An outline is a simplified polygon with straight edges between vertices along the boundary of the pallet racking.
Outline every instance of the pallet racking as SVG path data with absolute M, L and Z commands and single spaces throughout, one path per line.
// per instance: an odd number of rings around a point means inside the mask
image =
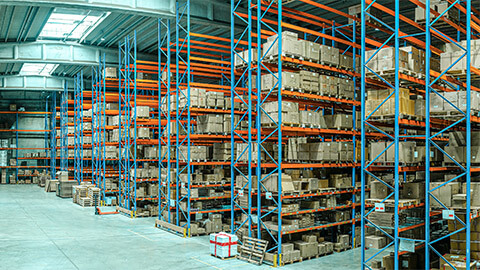
M 41 112 L 29 111 L 1 111 L 0 115 L 15 115 L 14 128 L 8 129 L 1 129 L 0 132 L 5 135 L 3 137 L 6 143 L 0 147 L 0 150 L 5 152 L 11 159 L 5 160 L 9 163 L 15 162 L 12 164 L 6 164 L 0 167 L 5 173 L 4 176 L 11 172 L 15 175 L 14 179 L 15 183 L 19 183 L 19 181 L 32 181 L 37 174 L 31 173 L 27 174 L 23 173 L 24 169 L 28 170 L 33 169 L 45 169 L 49 171 L 52 169 L 49 161 L 51 148 L 50 146 L 51 126 L 51 113 L 48 108 L 49 100 L 48 96 L 45 100 L 45 111 Z M 23 118 L 44 118 L 44 130 L 19 128 L 19 121 Z M 27 139 L 31 136 L 35 137 L 43 134 L 44 147 L 32 147 L 29 145 L 22 147 L 21 139 Z M 38 150 L 41 152 L 33 153 L 32 155 L 19 157 L 20 152 L 27 153 L 32 152 L 32 150 Z M 21 165 L 22 161 L 26 162 L 31 161 L 36 161 L 37 164 Z M 7 179 L 3 183 L 10 183 L 10 178 Z
M 273 265 L 281 265 L 289 261 L 282 260 L 282 248 L 283 238 L 296 239 L 301 235 L 326 230 L 320 233 L 335 242 L 337 234 L 348 233 L 351 238 L 351 245 L 358 244 L 358 238 L 355 243 L 356 208 L 361 205 L 355 201 L 360 190 L 356 186 L 356 175 L 359 164 L 353 160 L 348 162 L 314 162 L 308 163 L 286 160 L 283 153 L 288 138 L 301 138 L 320 141 L 344 141 L 351 142 L 355 153 L 358 135 L 356 119 L 356 111 L 361 103 L 355 97 L 351 98 L 286 88 L 283 85 L 282 71 L 312 71 L 340 78 L 353 80 L 355 89 L 356 79 L 360 74 L 356 72 L 356 57 L 359 51 L 357 22 L 341 25 L 334 21 L 286 7 L 282 7 L 284 1 L 231 1 L 232 19 L 232 27 L 231 44 L 232 58 L 236 57 L 241 63 L 241 69 L 232 70 L 232 96 L 240 89 L 239 84 L 244 81 L 248 100 L 238 96 L 238 100 L 257 113 L 247 111 L 241 121 L 248 123 L 248 132 L 241 135 L 234 131 L 231 136 L 243 136 L 248 146 L 243 154 L 255 171 L 242 175 L 249 180 L 239 190 L 239 194 L 252 194 L 254 205 L 249 200 L 249 209 L 255 208 L 255 212 L 248 212 L 248 219 L 242 225 L 247 224 L 249 236 L 254 229 L 255 237 L 270 240 L 268 252 L 275 253 L 272 260 Z M 354 63 L 350 70 L 316 61 L 310 61 L 299 55 L 282 54 L 277 57 L 271 55 L 272 50 L 282 51 L 282 34 L 284 30 L 298 32 L 299 38 L 340 49 L 341 56 L 351 56 Z M 351 188 L 347 189 L 321 190 L 288 194 L 282 190 L 284 178 L 293 170 L 306 171 L 322 171 L 333 173 L 349 168 L 351 177 Z M 285 122 L 280 113 L 276 116 L 265 110 L 264 106 L 271 101 L 277 102 L 277 111 L 280 112 L 289 102 L 297 104 L 303 110 L 316 112 L 320 111 L 324 115 L 346 112 L 352 121 L 352 127 L 348 130 L 341 130 L 333 128 L 305 127 Z M 304 200 L 325 198 L 327 196 L 341 196 L 341 194 L 350 194 L 349 204 L 311 209 L 302 209 L 291 212 L 283 209 L 282 204 L 300 203 Z M 304 214 L 314 214 L 315 221 L 313 225 L 292 230 L 285 229 L 282 225 L 282 219 L 289 217 L 301 218 Z M 349 209 L 351 218 L 336 222 L 324 222 L 316 221 L 343 209 Z M 302 0 L 303 3 L 350 19 L 354 17 L 326 5 Z M 262 75 L 273 76 L 275 83 L 267 89 L 263 89 Z M 266 187 L 272 175 L 275 175 L 276 187 Z M 301 22 L 309 22 L 314 27 L 309 29 L 300 26 Z M 233 30 L 233 26 L 242 23 L 242 30 L 237 33 Z M 268 149 L 266 144 L 273 142 L 276 147 L 273 151 Z M 260 191 L 252 191 L 252 182 L 257 184 Z M 250 7 L 246 14 L 239 11 L 244 6 Z M 232 168 L 232 182 L 234 173 L 242 174 L 237 168 Z M 273 124 L 269 127 L 265 126 L 267 116 Z M 263 41 L 277 34 L 268 45 Z M 382 134 L 370 132 L 369 136 L 382 136 Z M 238 161 L 232 159 L 232 167 Z M 263 152 L 267 155 L 266 159 L 262 158 Z M 257 53 L 261 47 L 263 53 Z M 251 118 L 255 118 L 255 126 Z M 235 233 L 239 228 L 232 229 Z M 369 40 L 372 44 L 377 41 Z
M 66 172 L 74 171 L 70 164 L 74 165 L 74 153 L 75 145 L 74 136 L 75 126 L 74 119 L 75 113 L 74 108 L 75 102 L 73 99 L 69 99 L 69 93 L 68 88 L 69 82 L 66 81 L 61 92 L 59 92 L 60 96 L 59 101 L 60 101 L 59 106 L 55 106 L 55 130 L 56 128 L 55 137 L 55 160 L 54 162 L 56 171 L 68 171 Z M 73 138 L 73 140 L 69 140 L 69 136 Z
M 231 207 L 230 199 L 231 183 L 227 180 L 229 171 L 225 169 L 231 163 L 222 156 L 209 157 L 207 147 L 225 146 L 230 139 L 222 124 L 222 128 L 211 130 L 201 128 L 201 118 L 208 122 L 215 117 L 223 119 L 231 114 L 231 110 L 221 103 L 206 104 L 208 97 L 217 96 L 216 100 L 224 101 L 229 94 L 228 77 L 230 68 L 228 39 L 219 37 L 222 30 L 212 27 L 209 34 L 204 34 L 207 29 L 200 31 L 198 26 L 191 23 L 190 18 L 191 1 L 177 2 L 175 24 L 176 34 L 176 45 L 175 49 L 169 47 L 170 20 L 160 21 L 159 44 L 159 78 L 162 96 L 159 101 L 161 120 L 162 124 L 161 159 L 166 161 L 163 167 L 160 189 L 163 198 L 160 206 L 157 226 L 188 237 L 208 233 L 208 231 L 197 231 L 197 222 L 204 219 L 204 215 L 221 214 L 222 222 L 229 219 L 233 211 L 238 210 Z M 175 51 L 175 89 L 168 87 L 173 84 L 170 70 L 170 51 Z M 193 154 L 195 149 L 206 151 L 207 157 L 198 157 Z M 214 191 L 215 195 L 192 195 L 205 190 Z M 198 179 L 203 172 L 208 176 L 216 179 Z M 175 150 L 175 158 L 170 158 Z M 201 103 L 199 97 L 204 100 Z M 235 115 L 240 113 L 236 110 Z
M 471 41 L 475 35 L 473 28 L 479 12 L 473 12 L 471 1 L 444 1 L 446 8 L 441 12 L 434 11 L 435 3 L 429 0 L 422 2 L 412 0 L 408 4 L 398 0 L 388 7 L 375 1 L 363 0 L 361 9 L 362 57 L 361 77 L 362 117 L 362 146 L 367 144 L 366 129 L 372 128 L 388 136 L 387 147 L 374 157 L 368 158 L 366 150 L 362 147 L 362 269 L 371 269 L 371 263 L 379 255 L 391 250 L 390 258 L 393 269 L 400 269 L 405 256 L 418 256 L 418 261 L 424 261 L 424 269 L 447 267 L 458 269 L 459 265 L 444 256 L 452 251 L 445 247 L 445 240 L 465 233 L 465 261 L 470 263 L 472 256 L 470 236 L 472 220 L 477 216 L 471 205 L 471 189 L 472 173 L 477 171 L 470 158 L 472 145 L 471 131 L 477 129 L 478 119 L 472 114 L 471 93 L 480 90 L 472 84 L 472 76 L 478 73 L 472 65 L 472 52 Z M 409 119 L 402 115 L 400 108 L 402 87 L 408 87 L 413 94 L 425 96 L 425 119 Z M 416 74 L 401 68 L 401 47 L 404 43 L 425 52 L 425 68 Z M 423 163 L 416 165 L 403 164 L 399 156 L 404 153 L 399 144 L 410 140 L 424 143 L 423 150 L 426 154 Z M 463 183 L 466 191 L 464 207 L 453 207 L 440 200 L 439 189 L 454 183 Z M 392 89 L 389 95 L 374 109 L 368 113 L 365 111 L 367 88 L 372 79 L 382 83 L 384 88 Z M 424 199 L 413 205 L 404 205 L 401 197 L 410 174 L 415 172 L 416 183 L 424 187 Z M 388 191 L 388 195 L 375 205 L 365 203 L 367 177 L 373 178 L 381 182 Z M 447 152 L 445 145 L 451 142 L 447 133 L 456 130 L 466 131 L 465 153 L 455 157 Z M 387 72 L 378 72 L 372 68 L 371 64 L 379 52 L 388 47 L 393 47 L 394 66 Z M 370 227 L 388 238 L 389 243 L 377 251 L 367 254 L 365 240 L 366 230 Z M 463 52 L 442 70 L 435 69 L 434 60 L 443 54 L 445 42 L 457 47 Z M 382 123 L 372 120 L 375 112 L 381 109 L 389 98 L 394 99 L 396 109 L 393 118 Z M 448 104 L 457 112 L 454 117 L 445 117 L 435 112 L 432 100 L 437 97 Z M 381 226 L 372 221 L 371 217 L 377 212 L 384 212 L 386 207 L 394 216 L 393 226 L 389 227 Z M 426 21 L 422 24 L 403 15 L 411 8 L 412 3 L 425 12 Z M 442 93 L 464 91 L 466 95 L 464 108 L 457 106 L 455 101 Z M 379 164 L 379 158 L 392 147 L 395 160 L 388 166 Z M 381 43 L 374 46 L 365 43 L 367 34 L 377 36 Z M 462 73 L 451 73 L 452 68 L 461 60 L 465 61 L 465 67 Z M 389 182 L 378 173 L 384 171 L 393 172 L 393 181 Z M 385 15 L 385 20 L 371 16 L 373 7 Z M 458 229 L 448 232 L 445 228 L 448 222 L 449 230 L 451 224 L 461 224 Z M 402 215 L 412 221 L 417 214 L 416 222 L 407 222 L 400 220 Z M 439 163 L 434 152 L 444 156 L 444 162 Z M 449 177 L 439 179 L 434 173 L 441 172 Z M 376 21 L 376 27 L 367 24 L 372 19 Z M 452 12 L 458 16 L 454 19 L 447 17 Z M 469 263 L 462 269 L 470 269 Z M 418 229 L 424 233 L 414 233 Z M 463 158 L 464 163 L 456 161 Z M 424 179 L 417 177 L 424 174 Z M 417 131 L 413 136 L 411 130 Z M 463 38 L 466 42 L 460 43 Z
M 158 122 L 150 116 L 157 114 L 158 104 L 157 98 L 158 86 L 158 81 L 148 78 L 136 78 L 141 74 L 146 77 L 149 74 L 156 73 L 158 69 L 157 63 L 137 59 L 136 34 L 135 30 L 132 36 L 128 35 L 119 45 L 119 91 L 118 95 L 119 101 L 119 128 L 120 132 L 119 145 L 120 152 L 119 157 L 119 173 L 120 177 L 119 194 L 119 210 L 133 217 L 138 217 L 148 215 L 155 215 L 158 211 L 154 209 L 159 196 L 137 196 L 137 188 L 145 188 L 145 184 L 154 184 L 158 183 L 158 177 L 144 177 L 137 174 L 139 168 L 148 168 L 148 164 L 158 162 L 158 157 L 152 158 L 138 158 L 138 146 L 157 146 L 158 140 L 153 139 L 156 135 L 153 131 L 158 129 Z M 139 114 L 140 105 L 148 107 L 148 116 Z M 144 138 L 137 135 L 140 129 L 148 130 L 149 135 Z M 144 208 L 150 207 L 148 211 L 143 213 L 137 212 L 140 208 Z

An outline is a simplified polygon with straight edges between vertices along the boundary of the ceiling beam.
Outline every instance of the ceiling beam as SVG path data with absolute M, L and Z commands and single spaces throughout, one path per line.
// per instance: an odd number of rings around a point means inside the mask
M 175 14 L 176 0 L 130 0 L 126 1 L 94 0 L 38 0 L 34 1 L 22 0 L 0 0 L 0 5 L 17 6 L 30 6 L 53 7 L 73 8 L 76 9 L 105 11 L 116 12 L 126 14 L 163 18 L 174 18 Z M 230 19 L 230 6 L 227 4 L 221 4 L 211 0 L 191 0 L 191 13 L 193 21 L 216 21 L 227 24 Z
M 71 42 L 45 41 L 38 41 L 26 43 L 0 43 L 0 64 L 5 63 L 41 63 L 64 64 L 72 65 L 95 66 L 99 65 L 100 56 L 105 52 L 105 58 L 106 66 L 118 66 L 118 50 L 114 49 L 108 49 L 94 46 L 82 45 L 77 43 Z M 152 55 L 139 53 L 137 58 L 144 60 L 157 60 L 157 55 Z
M 65 82 L 68 81 L 68 85 L 69 91 L 73 91 L 73 78 L 61 77 L 46 76 L 36 75 L 13 75 L 11 76 L 0 76 L 0 91 L 26 91 L 24 90 L 33 91 L 63 91 L 64 89 Z
M 175 16 L 175 0 L 164 0 L 160 1 L 142 0 L 116 1 L 94 0 L 38 0 L 34 1 L 22 0 L 0 0 L 0 5 L 19 6 L 31 6 L 52 7 L 56 7 L 104 11 L 117 12 L 127 14 L 156 17 Z

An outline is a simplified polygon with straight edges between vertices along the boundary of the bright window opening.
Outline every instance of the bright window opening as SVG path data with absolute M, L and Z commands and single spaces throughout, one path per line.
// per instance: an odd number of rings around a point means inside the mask
M 80 40 L 85 35 L 95 28 L 109 13 L 93 11 L 86 11 L 57 8 L 50 16 L 41 33 L 40 34 L 40 38 L 49 39 L 76 40 Z
M 21 75 L 40 75 L 47 76 L 51 74 L 54 69 L 59 65 L 55 64 L 33 64 L 27 63 L 22 66 L 22 68 L 20 72 Z

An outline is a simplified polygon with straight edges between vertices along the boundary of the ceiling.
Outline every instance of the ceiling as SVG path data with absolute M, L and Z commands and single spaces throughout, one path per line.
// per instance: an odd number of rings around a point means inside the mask
M 158 18 L 150 16 L 112 9 L 110 13 L 95 27 L 78 41 L 81 44 L 118 50 L 118 44 L 128 35 L 132 35 L 135 29 L 137 36 L 138 52 L 146 54 L 157 55 L 158 33 Z M 51 14 L 56 11 L 53 3 L 49 6 L 45 4 L 37 6 L 31 5 L 3 5 L 0 0 L 0 42 L 30 42 L 40 40 L 40 34 Z M 230 0 L 192 0 L 197 6 L 192 6 L 192 18 L 196 19 L 195 23 L 192 23 L 191 32 L 220 36 L 230 38 L 229 20 L 230 16 Z M 348 23 L 347 18 L 334 13 L 299 1 L 293 1 L 283 5 L 286 9 L 290 8 L 327 19 L 335 21 L 335 24 L 340 25 Z M 83 69 L 86 76 L 90 76 L 90 68 L 65 64 L 60 64 L 53 71 L 51 75 L 71 77 Z M 348 7 L 359 4 L 361 0 L 317 0 L 317 2 L 348 14 Z M 14 75 L 19 73 L 22 67 L 21 63 L 10 64 L 0 64 L 0 75 Z M 415 5 L 408 1 L 401 1 L 402 15 L 410 18 L 414 17 Z M 210 4 L 223 9 L 213 9 L 214 13 L 204 15 L 201 9 Z M 301 24 L 295 19 L 295 24 L 315 30 L 321 30 L 317 27 L 306 22 Z M 407 25 L 402 25 L 405 32 L 414 33 L 420 30 Z M 377 2 L 393 9 L 393 1 L 378 0 Z M 385 22 L 392 25 L 394 21 L 394 16 L 385 16 Z M 382 39 L 382 34 L 369 29 L 369 33 Z M 456 37 L 456 31 L 448 29 L 447 34 Z M 175 24 L 172 23 L 172 41 L 174 41 L 175 31 Z M 478 8 L 480 0 L 474 0 L 473 4 Z M 288 23 L 293 20 L 284 17 L 283 21 Z M 239 27 L 234 31 L 238 32 L 243 29 Z M 244 13 L 247 7 L 243 5 Z M 79 10 L 79 12 L 86 12 L 86 10 Z M 101 12 L 97 9 L 93 12 Z

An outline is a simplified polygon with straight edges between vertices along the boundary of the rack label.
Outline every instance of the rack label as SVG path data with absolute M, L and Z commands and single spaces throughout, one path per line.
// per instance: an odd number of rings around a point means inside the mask
M 400 239 L 400 244 L 399 249 L 400 251 L 415 252 L 415 242 L 414 240 Z
M 455 215 L 454 210 L 443 210 L 442 213 L 442 218 L 448 220 L 453 220 L 455 219 Z
M 266 192 L 266 199 L 271 200 L 273 199 L 273 196 L 271 192 Z
M 170 205 L 171 207 L 175 207 L 175 200 L 174 199 L 170 199 Z
M 383 203 L 375 203 L 375 211 L 378 212 L 385 212 L 385 204 Z
M 239 193 L 238 193 L 240 197 L 243 197 L 244 195 L 244 191 L 243 190 L 239 190 Z

